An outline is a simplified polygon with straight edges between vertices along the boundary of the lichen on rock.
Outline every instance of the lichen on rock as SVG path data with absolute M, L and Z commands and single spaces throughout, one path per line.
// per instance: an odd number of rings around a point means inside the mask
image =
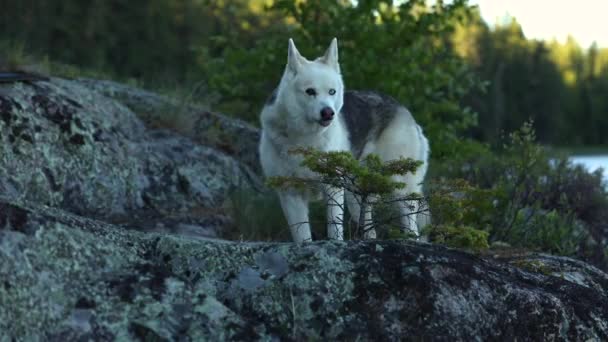
M 0 86 L 0 193 L 65 209 L 80 214 L 147 230 L 157 230 L 167 216 L 172 216 L 171 226 L 178 221 L 184 224 L 199 226 L 202 236 L 215 236 L 217 227 L 208 226 L 223 219 L 192 213 L 199 208 L 218 208 L 228 193 L 236 187 L 247 186 L 253 176 L 248 167 L 217 149 L 196 144 L 191 140 L 170 132 L 159 130 L 148 130 L 133 112 L 125 105 L 85 86 L 81 82 L 57 79 L 41 82 L 6 84 Z
M 143 125 L 132 109 L 166 104 L 165 98 L 112 83 L 51 79 L 47 81 L 0 85 L 0 322 L 0 340 L 345 340 L 608 340 L 608 275 L 593 266 L 568 258 L 532 253 L 507 258 L 473 254 L 426 243 L 407 241 L 320 241 L 299 246 L 289 243 L 230 242 L 212 238 L 216 228 L 227 224 L 228 217 L 212 213 L 231 189 L 256 183 L 251 141 L 238 144 L 229 152 L 212 142 L 205 146 L 169 131 L 151 130 Z M 203 120 L 218 122 L 228 132 L 243 132 L 244 139 L 257 139 L 257 131 L 219 116 L 203 116 Z

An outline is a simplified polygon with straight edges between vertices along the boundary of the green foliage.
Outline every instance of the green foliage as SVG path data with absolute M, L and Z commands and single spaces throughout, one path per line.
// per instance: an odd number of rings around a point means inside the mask
M 277 85 L 286 61 L 287 38 L 293 37 L 304 54 L 309 57 L 320 55 L 334 36 L 339 38 L 340 60 L 348 89 L 375 89 L 391 95 L 406 104 L 423 124 L 434 145 L 434 157 L 452 154 L 459 142 L 458 135 L 475 123 L 475 115 L 468 109 L 459 107 L 459 100 L 471 90 L 482 86 L 465 62 L 453 53 L 446 42 L 454 27 L 471 9 L 464 0 L 428 7 L 423 0 L 396 2 L 381 0 L 353 1 L 336 0 L 295 1 L 239 0 L 132 1 L 114 0 L 84 5 L 73 1 L 48 0 L 44 2 L 24 0 L 6 4 L 0 14 L 0 38 L 28 42 L 23 48 L 51 60 L 97 70 L 118 79 L 137 79 L 141 84 L 163 90 L 203 83 L 206 90 L 204 98 L 215 109 L 257 123 L 259 111 L 266 97 Z M 38 18 L 33 26 L 29 18 Z
M 518 211 L 512 226 L 505 240 L 506 240 L 512 245 L 549 252 L 561 255 L 575 255 L 582 240 L 584 231 L 574 219 L 573 214 L 561 213 L 554 209 L 550 211 L 539 209 L 523 208 Z
M 6 40 L 0 40 L 0 51 L 3 51 L 2 55 L 0 55 L 0 68 L 5 68 L 11 70 L 21 69 L 20 68 L 25 65 L 30 64 L 30 57 L 26 55 L 25 50 L 23 43 L 10 41 Z
M 433 222 L 438 225 L 461 226 L 475 226 L 483 229 L 490 230 L 492 226 L 492 215 L 495 208 L 492 199 L 501 194 L 491 189 L 483 189 L 470 185 L 466 180 L 456 178 L 448 180 L 435 180 L 429 182 L 429 206 L 432 210 Z
M 496 194 L 493 190 L 481 189 L 471 185 L 463 179 L 440 180 L 430 181 L 428 193 L 429 203 L 431 210 L 433 224 L 422 232 L 428 236 L 430 242 L 443 244 L 453 247 L 464 248 L 478 251 L 488 248 L 488 237 L 492 227 L 490 222 L 493 211 L 493 202 L 489 199 Z
M 481 19 L 479 11 L 460 0 L 429 5 L 423 0 L 394 1 L 386 0 L 351 1 L 347 0 L 174 0 L 112 0 L 87 3 L 73 0 L 21 0 L 3 2 L 0 13 L 0 41 L 10 41 L 27 55 L 35 55 L 45 71 L 47 63 L 77 67 L 52 67 L 50 72 L 78 76 L 82 70 L 94 70 L 97 75 L 136 82 L 155 89 L 192 88 L 202 82 L 207 87 L 196 94 L 214 108 L 256 123 L 259 110 L 268 93 L 276 86 L 285 63 L 287 37 L 294 37 L 301 51 L 311 58 L 321 54 L 333 36 L 339 37 L 342 67 L 347 88 L 376 89 L 392 95 L 407 105 L 422 123 L 433 142 L 434 157 L 452 156 L 461 150 L 460 138 L 463 131 L 495 144 L 501 133 L 514 131 L 525 121 L 533 117 L 540 142 L 558 144 L 607 144 L 608 119 L 608 48 L 582 47 L 572 38 L 564 43 L 527 40 L 517 20 L 491 27 Z M 15 49 L 0 50 L 0 63 L 13 60 Z
M 564 158 L 553 158 L 536 143 L 531 121 L 507 137 L 505 142 L 498 150 L 491 150 L 486 146 L 472 143 L 460 156 L 450 163 L 443 164 L 435 163 L 431 184 L 437 196 L 430 198 L 434 224 L 449 226 L 467 226 L 488 231 L 490 243 L 501 242 L 514 247 L 545 251 L 563 255 L 576 255 L 601 265 L 607 265 L 608 261 L 603 252 L 604 246 L 595 238 L 603 235 L 600 227 L 608 223 L 608 194 L 601 173 L 590 174 L 579 166 L 574 166 Z
M 491 82 L 487 93 L 471 94 L 463 102 L 479 113 L 479 127 L 474 130 L 475 135 L 485 141 L 496 142 L 501 132 L 515 131 L 525 120 L 534 119 L 539 141 L 563 146 L 589 144 L 598 145 L 608 143 L 608 138 L 602 132 L 608 131 L 608 101 L 604 95 L 608 89 L 608 48 L 599 49 L 596 44 L 584 49 L 571 37 L 564 43 L 529 40 L 525 38 L 522 27 L 514 17 L 511 21 L 490 28 L 476 12 L 456 29 L 451 42 L 455 51 L 472 65 L 482 78 Z
M 249 189 L 243 189 L 232 192 L 227 202 L 223 205 L 225 209 L 229 214 L 233 221 L 231 226 L 223 237 L 231 240 L 252 241 L 266 241 L 289 240 L 289 231 L 278 200 L 274 194 L 270 194 L 258 193 Z
M 386 236 L 383 236 L 382 231 L 378 232 L 380 233 L 379 238 L 385 237 L 386 239 L 395 240 L 400 240 L 415 239 L 418 237 L 414 233 L 408 230 L 404 230 L 399 225 L 395 225 L 388 222 L 386 225 Z
M 359 162 L 350 152 L 340 151 L 323 152 L 309 148 L 300 148 L 289 152 L 295 155 L 302 155 L 301 165 L 309 169 L 320 177 L 317 179 L 313 179 L 289 176 L 285 177 L 271 177 L 268 181 L 269 186 L 277 188 L 294 187 L 302 189 L 312 184 L 319 184 L 328 185 L 345 189 L 353 193 L 364 197 L 389 195 L 393 190 L 404 188 L 404 183 L 390 179 L 394 175 L 403 175 L 414 172 L 423 162 L 403 158 L 383 163 L 377 155 L 373 154 L 368 155 Z
M 380 222 L 389 225 L 388 237 L 394 238 L 398 236 L 403 238 L 411 234 L 396 234 L 390 226 L 396 217 L 389 215 L 381 216 L 372 223 L 366 223 L 364 217 L 366 212 L 371 209 L 373 198 L 373 204 L 376 208 L 388 203 L 395 205 L 398 202 L 409 200 L 422 201 L 421 194 L 410 193 L 404 198 L 392 198 L 391 196 L 395 190 L 404 188 L 405 184 L 394 180 L 390 177 L 414 172 L 423 162 L 403 158 L 383 163 L 377 155 L 371 154 L 358 161 L 350 152 L 336 151 L 324 152 L 309 148 L 300 148 L 289 151 L 294 155 L 302 157 L 301 165 L 309 169 L 315 174 L 315 178 L 308 178 L 293 176 L 283 176 L 271 177 L 266 181 L 269 186 L 280 189 L 293 188 L 302 191 L 307 191 L 311 188 L 316 188 L 323 192 L 326 186 L 347 190 L 358 197 L 360 208 L 359 226 L 350 230 L 351 236 L 358 236 L 363 232 L 372 228 L 378 228 Z M 384 206 L 384 210 L 388 212 L 390 209 Z M 382 217 L 388 217 L 384 221 Z
M 291 236 L 279 200 L 275 193 L 270 191 L 260 192 L 252 189 L 244 188 L 232 192 L 224 204 L 223 209 L 232 220 L 231 224 L 227 225 L 221 232 L 221 238 L 239 241 L 291 241 Z M 319 201 L 311 202 L 309 215 L 312 233 L 316 240 L 326 235 L 326 224 L 325 220 L 326 210 L 326 204 Z
M 277 31 L 266 31 L 264 37 L 253 47 L 236 43 L 230 40 L 218 39 L 216 48 L 223 53 L 200 66 L 205 69 L 211 86 L 222 94 L 222 109 L 228 112 L 241 113 L 250 121 L 257 122 L 258 112 L 265 98 L 278 83 L 287 59 L 287 37 L 293 37 L 303 55 L 312 58 L 322 54 L 333 37 L 338 37 L 341 68 L 348 89 L 374 89 L 390 94 L 408 106 L 434 142 L 434 156 L 440 157 L 453 151 L 459 143 L 458 135 L 475 123 L 475 116 L 470 110 L 459 107 L 459 100 L 472 89 L 482 86 L 463 61 L 452 53 L 443 42 L 448 36 L 454 26 L 469 9 L 464 0 L 454 1 L 447 5 L 441 2 L 434 7 L 427 7 L 422 0 L 405 1 L 396 6 L 391 1 L 371 0 L 358 2 L 330 0 L 306 1 L 295 1 L 278 0 L 268 11 L 286 18 L 286 26 Z
M 526 270 L 532 272 L 539 273 L 545 275 L 550 275 L 553 273 L 552 269 L 540 260 L 516 260 L 511 263 L 518 267 Z
M 431 241 L 453 247 L 469 249 L 477 251 L 489 248 L 488 241 L 489 232 L 484 231 L 465 226 L 460 226 L 452 227 L 454 226 L 432 225 L 427 233 Z
M 575 255 L 590 257 L 585 246 L 589 245 L 591 236 L 600 222 L 608 222 L 608 196 L 601 180 L 601 174 L 591 175 L 563 160 L 552 161 L 547 152 L 537 144 L 532 122 L 527 122 L 517 131 L 510 134 L 499 150 L 493 151 L 484 145 L 469 142 L 459 157 L 445 164 L 435 164 L 435 173 L 427 185 L 427 198 L 432 211 L 433 223 L 427 230 L 431 241 L 456 247 L 480 250 L 488 247 L 489 242 L 502 242 L 514 247 L 545 251 L 563 255 Z M 304 156 L 302 164 L 321 176 L 318 181 L 291 177 L 279 177 L 271 180 L 272 185 L 280 187 L 293 186 L 308 188 L 316 182 L 342 187 L 363 196 L 377 195 L 382 198 L 402 185 L 390 180 L 390 174 L 413 172 L 419 164 L 411 159 L 383 164 L 375 155 L 358 162 L 349 153 L 337 152 L 326 153 L 303 149 L 296 151 Z M 388 223 L 385 238 L 406 238 L 399 228 Z M 581 191 L 588 191 L 588 198 L 583 198 Z M 596 246 L 594 256 L 601 254 Z

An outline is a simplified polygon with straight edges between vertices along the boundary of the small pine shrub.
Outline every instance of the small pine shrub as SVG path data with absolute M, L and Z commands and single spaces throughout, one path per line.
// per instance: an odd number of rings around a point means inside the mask
M 443 244 L 452 247 L 468 249 L 477 251 L 486 249 L 489 247 L 488 240 L 489 233 L 485 231 L 465 226 L 455 226 L 433 225 L 426 232 L 430 240 L 436 243 Z
M 403 158 L 382 163 L 378 155 L 370 154 L 360 161 L 353 157 L 351 153 L 342 151 L 323 152 L 309 148 L 293 149 L 292 154 L 303 156 L 301 164 L 319 176 L 315 178 L 304 178 L 292 176 L 270 177 L 267 182 L 270 187 L 282 189 L 293 188 L 302 191 L 307 191 L 312 188 L 322 192 L 326 187 L 340 188 L 352 193 L 357 197 L 360 208 L 359 225 L 350 229 L 345 236 L 357 237 L 367 230 L 381 228 L 378 219 L 384 216 L 378 216 L 370 223 L 365 221 L 364 216 L 368 210 L 372 210 L 372 206 L 378 207 L 390 203 L 394 205 L 400 201 L 423 201 L 422 194 L 413 193 L 398 199 L 393 198 L 393 192 L 404 187 L 404 183 L 393 180 L 391 176 L 415 172 L 422 162 Z M 388 215 L 389 219 L 384 223 L 388 224 L 396 221 L 399 217 L 392 217 Z

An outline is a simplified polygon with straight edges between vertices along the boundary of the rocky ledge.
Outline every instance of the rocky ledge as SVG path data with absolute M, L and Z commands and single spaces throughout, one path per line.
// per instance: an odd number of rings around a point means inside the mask
M 608 276 L 594 267 L 570 259 L 536 254 L 500 261 L 429 244 L 400 241 L 354 242 L 319 242 L 298 246 L 288 243 L 243 243 L 196 239 L 173 235 L 128 230 L 45 206 L 2 199 L 0 207 L 0 332 L 19 339 L 64 340 L 246 340 L 399 340 L 404 338 L 440 340 L 606 340 L 608 336 Z
M 200 135 L 204 135 L 206 122 L 214 122 L 226 134 L 237 134 L 244 140 L 227 149 L 210 137 L 193 140 L 171 132 L 147 129 L 133 112 L 168 102 L 166 98 L 111 82 L 55 80 L 0 85 L 0 311 L 0 340 L 337 340 L 608 340 L 608 275 L 590 265 L 572 259 L 539 254 L 508 256 L 478 255 L 429 244 L 406 241 L 383 241 L 317 242 L 298 246 L 288 243 L 229 242 L 211 238 L 230 218 L 213 212 L 232 189 L 257 184 L 254 143 L 258 132 L 246 125 L 209 112 L 200 112 Z

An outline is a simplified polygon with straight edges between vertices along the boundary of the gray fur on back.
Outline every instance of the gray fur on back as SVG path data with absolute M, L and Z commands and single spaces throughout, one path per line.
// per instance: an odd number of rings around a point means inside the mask
M 370 91 L 346 91 L 344 95 L 344 104 L 341 112 L 341 116 L 346 125 L 350 138 L 352 152 L 357 158 L 360 157 L 365 145 L 368 141 L 377 139 L 384 129 L 389 126 L 395 116 L 404 113 L 408 113 L 395 99 L 390 96 Z
M 351 150 L 355 157 L 359 158 L 367 142 L 372 141 L 378 138 L 385 128 L 389 126 L 393 119 L 398 115 L 411 115 L 399 102 L 390 96 L 372 91 L 358 91 L 352 90 L 344 92 L 344 103 L 341 112 L 341 118 L 346 125 L 349 134 L 349 138 L 351 145 Z M 270 106 L 276 102 L 277 98 L 278 88 L 276 88 L 267 99 L 265 105 Z

